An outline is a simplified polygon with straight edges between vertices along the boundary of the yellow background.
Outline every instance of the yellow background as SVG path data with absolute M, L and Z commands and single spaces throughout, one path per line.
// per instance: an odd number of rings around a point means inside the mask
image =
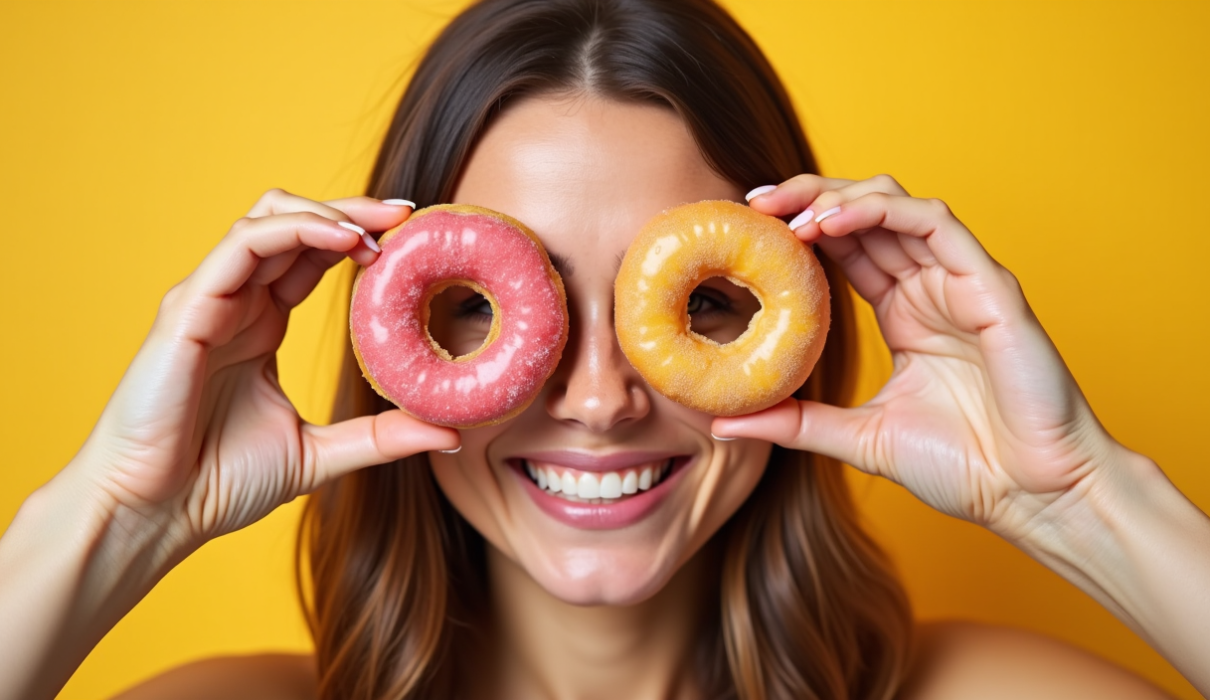
M 850 178 L 890 172 L 916 195 L 942 197 L 1017 276 L 1104 423 L 1124 444 L 1152 456 L 1202 509 L 1210 508 L 1204 441 L 1210 374 L 1206 367 L 1207 204 L 1210 109 L 1210 4 L 1193 2 L 791 2 L 733 0 L 727 4 L 770 55 L 788 83 L 827 173 Z M 318 199 L 358 192 L 408 64 L 462 2 L 404 2 L 7 2 L 0 6 L 0 190 L 5 231 L 0 290 L 3 306 L 0 527 L 7 525 L 24 497 L 68 461 L 83 440 L 152 320 L 160 294 L 188 273 L 263 190 L 277 186 Z M 62 698 L 97 698 L 184 661 L 215 654 L 308 647 L 290 579 L 297 502 L 244 531 L 210 544 L 168 576 L 96 649 L 63 692 Z M 870 526 L 895 554 L 921 618 L 962 617 L 1029 627 L 1072 641 L 1143 673 L 1182 698 L 1198 697 L 1190 685 L 1121 624 L 1067 583 L 987 532 L 933 513 L 890 483 L 854 478 Z M 332 362 L 344 337 L 333 315 L 335 285 L 329 281 L 294 317 L 281 360 L 282 380 L 306 417 L 324 418 Z M 887 370 L 885 353 L 870 344 L 866 390 Z

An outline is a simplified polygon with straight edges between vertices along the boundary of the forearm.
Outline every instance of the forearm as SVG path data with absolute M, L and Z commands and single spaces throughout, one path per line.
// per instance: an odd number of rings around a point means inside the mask
M 1101 470 L 1105 477 L 1091 480 L 1070 503 L 1055 503 L 1051 513 L 1043 513 L 1027 542 L 1020 543 L 1021 547 L 1093 596 L 1161 652 L 1202 694 L 1210 697 L 1210 570 L 1210 519 L 1173 486 L 1153 462 L 1135 453 L 1123 453 L 1117 469 Z
M 111 505 L 64 472 L 29 497 L 0 541 L 0 682 L 0 700 L 40 700 L 53 698 L 94 646 L 185 553 L 183 547 L 168 546 L 167 529 L 141 516 Z

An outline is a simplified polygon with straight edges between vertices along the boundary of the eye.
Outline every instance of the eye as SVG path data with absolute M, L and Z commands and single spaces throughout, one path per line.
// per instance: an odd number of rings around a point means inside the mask
M 708 315 L 725 313 L 731 310 L 731 304 L 722 294 L 710 293 L 700 288 L 691 293 L 688 300 L 687 311 L 689 315 Z
M 493 316 L 493 311 L 490 302 L 484 297 L 478 294 L 474 294 L 459 304 L 456 313 L 458 318 L 467 320 L 473 322 L 490 324 Z

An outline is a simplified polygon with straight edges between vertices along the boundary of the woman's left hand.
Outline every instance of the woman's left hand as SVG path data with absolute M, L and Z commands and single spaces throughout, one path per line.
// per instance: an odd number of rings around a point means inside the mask
M 1075 499 L 1092 474 L 1109 469 L 1127 452 L 1102 429 L 1061 357 L 1026 302 L 1016 278 L 994 260 L 941 200 L 913 198 L 889 175 L 855 182 L 802 174 L 751 200 L 752 209 L 777 217 L 813 210 L 794 222 L 796 235 L 806 243 L 814 243 L 842 267 L 856 291 L 872 305 L 893 358 L 894 373 L 878 394 L 861 407 L 847 408 L 791 399 L 757 414 L 714 420 L 714 434 L 723 437 L 752 437 L 834 457 L 867 472 L 890 478 L 942 512 L 985 525 L 1012 541 L 1028 538 L 1039 514 Z

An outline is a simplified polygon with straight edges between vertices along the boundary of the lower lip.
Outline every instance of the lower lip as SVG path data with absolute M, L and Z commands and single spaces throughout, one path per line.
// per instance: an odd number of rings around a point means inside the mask
M 641 520 L 657 508 L 669 494 L 688 467 L 689 457 L 674 458 L 672 470 L 660 483 L 650 489 L 611 504 L 592 504 L 573 502 L 552 494 L 538 487 L 526 474 L 521 464 L 513 464 L 513 471 L 522 484 L 523 488 L 543 512 L 558 521 L 575 528 L 590 530 L 604 530 L 624 528 Z

